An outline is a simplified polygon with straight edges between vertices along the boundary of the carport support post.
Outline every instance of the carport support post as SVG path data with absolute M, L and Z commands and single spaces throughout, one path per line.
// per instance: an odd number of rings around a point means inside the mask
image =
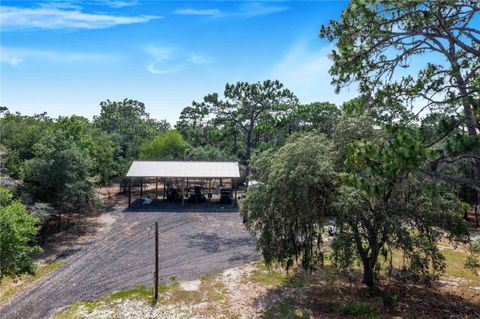
M 128 178 L 128 207 L 132 206 L 131 205 L 131 178 Z
M 155 221 L 155 270 L 154 299 L 154 304 L 156 304 L 158 299 L 158 292 L 159 278 L 158 274 L 159 270 L 159 242 L 158 225 L 158 221 Z
M 211 183 L 211 179 L 209 179 L 208 184 L 208 193 L 209 209 L 211 206 L 211 198 L 213 194 L 212 195 Z
M 144 197 L 143 196 L 143 179 L 141 176 L 140 181 L 140 198 Z
M 234 179 L 233 180 L 235 187 L 235 207 L 237 207 L 237 181 L 238 180 Z
M 156 186 L 156 191 L 155 196 L 157 200 L 158 198 L 158 177 L 155 178 Z
M 166 197 L 166 179 L 164 176 L 163 181 L 163 198 L 165 201 Z
M 185 182 L 184 184 L 185 180 L 186 179 L 182 179 L 182 188 L 181 192 L 182 200 L 182 210 L 184 207 L 184 190 L 185 186 L 184 188 Z

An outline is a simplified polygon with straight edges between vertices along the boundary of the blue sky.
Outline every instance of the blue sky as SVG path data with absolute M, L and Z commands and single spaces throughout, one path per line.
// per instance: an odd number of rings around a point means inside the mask
M 338 104 L 355 96 L 354 88 L 336 95 L 330 84 L 328 55 L 333 47 L 318 37 L 320 26 L 332 19 L 337 19 L 347 1 L 277 1 L 273 2 L 233 1 L 157 1 L 93 0 L 88 1 L 2 1 L 1 13 L 0 74 L 1 104 L 14 111 L 30 114 L 46 111 L 52 116 L 76 114 L 91 117 L 99 113 L 99 102 L 106 99 L 119 100 L 126 97 L 140 100 L 146 104 L 148 112 L 154 117 L 175 123 L 182 109 L 211 92 L 222 92 L 226 82 L 279 79 L 298 96 L 301 102 L 330 101 Z

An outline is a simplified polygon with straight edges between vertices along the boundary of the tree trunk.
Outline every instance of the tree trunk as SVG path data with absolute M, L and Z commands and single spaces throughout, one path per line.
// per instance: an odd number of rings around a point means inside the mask
M 373 265 L 368 261 L 363 263 L 363 276 L 362 283 L 368 286 L 368 287 L 372 287 L 375 285 L 374 270 Z
M 474 137 L 478 137 L 477 128 L 478 123 L 474 112 L 474 107 L 468 97 L 469 97 L 467 88 L 468 84 L 459 70 L 461 69 L 459 66 L 458 62 L 456 59 L 455 45 L 450 39 L 450 47 L 449 51 L 451 56 L 450 58 L 452 69 L 456 70 L 454 74 L 457 83 L 461 98 L 461 101 L 465 115 L 467 131 L 470 136 Z M 480 180 L 480 161 L 477 157 L 474 161 L 475 180 Z M 476 190 L 478 195 L 478 189 L 476 189 Z
M 478 228 L 480 225 L 479 217 L 480 211 L 479 213 L 479 208 L 480 192 L 477 191 L 476 194 L 477 195 L 476 198 L 475 213 L 476 227 Z
M 233 132 L 233 154 L 237 155 L 238 150 L 237 141 L 237 129 L 238 128 L 234 127 Z
M 248 187 L 249 178 L 250 168 L 251 147 L 252 142 L 251 142 L 253 127 L 253 125 L 251 125 L 251 126 L 248 132 L 247 131 L 246 144 L 246 155 L 245 153 L 246 161 L 246 186 Z

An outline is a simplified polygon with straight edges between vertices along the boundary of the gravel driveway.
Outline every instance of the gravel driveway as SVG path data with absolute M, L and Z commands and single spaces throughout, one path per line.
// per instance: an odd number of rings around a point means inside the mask
M 159 220 L 160 246 L 160 279 L 167 282 L 172 275 L 179 280 L 193 280 L 204 274 L 220 271 L 258 259 L 255 249 L 255 238 L 245 230 L 238 212 L 204 213 L 170 212 L 126 212 L 116 211 L 111 213 L 116 219 L 115 224 L 105 235 L 95 242 L 84 247 L 79 252 L 72 256 L 66 265 L 51 273 L 30 288 L 17 295 L 0 308 L 0 318 L 49 318 L 61 308 L 82 300 L 96 298 L 114 291 L 126 289 L 139 285 L 152 286 L 154 266 L 154 221 Z

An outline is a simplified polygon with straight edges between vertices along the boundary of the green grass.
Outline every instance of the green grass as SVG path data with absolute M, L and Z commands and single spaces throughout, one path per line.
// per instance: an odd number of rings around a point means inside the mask
M 262 260 L 256 263 L 255 269 L 251 273 L 246 280 L 256 284 L 269 287 L 283 285 L 291 287 L 303 287 L 314 282 L 307 274 L 303 272 L 299 272 L 291 271 L 288 273 L 280 267 L 276 267 L 273 265 L 269 268 Z
M 475 275 L 471 270 L 465 268 L 465 264 L 466 258 L 468 254 L 464 252 L 457 251 L 450 249 L 445 249 L 440 252 L 445 256 L 446 260 L 446 274 L 453 276 L 462 278 L 467 279 L 480 286 L 480 276 Z
M 474 287 L 476 286 L 480 286 L 480 276 L 475 275 L 471 270 L 465 268 L 465 263 L 468 253 L 458 250 L 456 250 L 447 248 L 440 251 L 445 258 L 445 262 L 446 266 L 444 275 L 449 276 L 460 278 L 468 281 L 470 286 Z M 402 263 L 402 259 L 399 253 L 394 253 L 393 258 L 393 263 L 394 267 L 401 267 Z M 381 260 L 382 265 L 385 270 L 388 266 L 387 264 Z
M 112 300 L 119 299 L 131 299 L 138 298 L 142 299 L 149 300 L 153 297 L 152 291 L 153 292 L 152 288 L 147 288 L 144 286 L 138 286 L 129 290 L 125 290 L 116 292 L 108 296 L 108 298 Z M 170 288 L 166 285 L 164 284 L 160 284 L 162 285 L 159 285 L 159 293 L 167 291 Z
M 54 317 L 57 319 L 79 319 L 83 317 L 79 315 L 79 311 L 82 307 L 87 313 L 90 313 L 102 306 L 107 305 L 107 307 L 113 303 L 119 300 L 128 299 L 132 299 L 143 300 L 147 302 L 153 301 L 153 290 L 144 286 L 138 286 L 128 290 L 118 291 L 97 300 L 88 301 L 84 301 L 78 302 L 61 312 Z M 167 291 L 170 287 L 166 285 L 159 285 L 159 291 Z
M 47 264 L 39 264 L 36 271 L 35 275 L 22 275 L 16 278 L 7 277 L 2 279 L 0 283 L 0 304 L 1 304 L 9 299 L 19 292 L 26 288 L 29 284 L 41 278 L 51 272 L 64 265 L 68 261 L 64 260 L 60 260 Z
M 277 305 L 265 311 L 262 316 L 263 319 L 305 319 L 310 317 L 309 314 L 299 309 L 297 304 L 293 302 L 288 302 L 280 305 Z

